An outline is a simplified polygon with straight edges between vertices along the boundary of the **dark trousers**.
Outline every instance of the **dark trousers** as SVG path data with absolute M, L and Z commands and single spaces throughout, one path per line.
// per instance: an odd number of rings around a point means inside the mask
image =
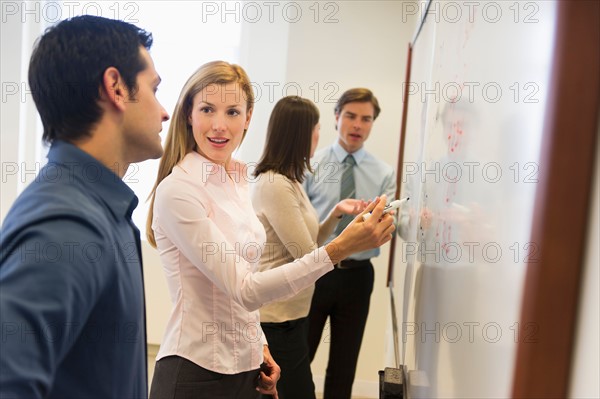
M 275 361 L 281 367 L 281 377 L 277 384 L 278 395 L 280 399 L 315 399 L 315 389 L 311 372 L 307 337 L 308 321 L 306 317 L 301 319 L 293 320 L 280 323 L 261 323 L 262 329 L 266 336 L 269 346 L 269 350 Z M 269 395 L 263 395 L 264 399 L 272 397 Z
M 336 269 L 322 277 L 316 283 L 309 316 L 309 349 L 312 362 L 320 342 L 330 342 L 329 358 L 326 372 L 324 390 L 324 399 L 350 399 L 359 353 L 369 309 L 370 299 L 374 281 L 374 271 L 371 262 L 367 260 L 357 266 L 357 262 L 352 262 L 354 267 L 346 269 Z M 330 331 L 322 333 L 328 316 L 330 320 Z
M 169 356 L 159 360 L 156 364 L 149 395 L 150 399 L 229 399 L 233 398 L 248 399 L 257 399 L 261 396 L 256 389 L 259 370 L 255 370 L 231 375 L 217 373 L 203 368 L 188 360 L 178 356 Z

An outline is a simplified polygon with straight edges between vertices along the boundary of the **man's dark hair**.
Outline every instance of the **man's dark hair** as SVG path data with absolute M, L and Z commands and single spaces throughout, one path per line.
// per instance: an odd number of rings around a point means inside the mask
M 255 177 L 270 170 L 283 175 L 292 181 L 303 182 L 305 171 L 310 170 L 310 156 L 313 130 L 319 121 L 319 112 L 316 106 L 310 100 L 295 96 L 288 96 L 279 100 L 272 111 L 268 125 L 264 152 L 254 172 Z
M 363 88 L 353 88 L 353 89 L 346 90 L 338 100 L 334 109 L 334 112 L 336 115 L 340 113 L 345 105 L 349 103 L 356 102 L 368 102 L 372 104 L 374 108 L 374 114 L 373 121 L 377 118 L 381 110 L 377 99 L 374 95 L 369 89 Z
M 137 90 L 136 78 L 138 73 L 148 67 L 140 54 L 140 45 L 149 50 L 153 40 L 151 34 L 129 23 L 95 16 L 81 16 L 65 20 L 52 27 L 48 28 L 36 44 L 31 57 L 28 76 L 30 88 L 44 127 L 43 140 L 48 143 L 58 140 L 72 141 L 88 135 L 102 115 L 102 110 L 98 104 L 100 97 L 100 88 L 105 70 L 110 67 L 115 67 L 122 76 L 131 98 Z

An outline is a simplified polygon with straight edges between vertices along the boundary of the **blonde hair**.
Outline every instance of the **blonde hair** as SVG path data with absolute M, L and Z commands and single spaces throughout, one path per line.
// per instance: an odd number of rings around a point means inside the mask
M 215 61 L 204 64 L 192 74 L 183 87 L 173 113 L 165 144 L 164 153 L 160 161 L 157 179 L 149 196 L 150 204 L 146 228 L 146 235 L 149 243 L 156 248 L 156 243 L 152 226 L 154 201 L 157 187 L 172 171 L 175 166 L 190 152 L 194 150 L 196 145 L 188 118 L 192 110 L 194 96 L 210 85 L 223 85 L 231 83 L 238 83 L 242 88 L 248 111 L 252 110 L 254 102 L 254 93 L 247 74 L 241 66 L 221 61 Z

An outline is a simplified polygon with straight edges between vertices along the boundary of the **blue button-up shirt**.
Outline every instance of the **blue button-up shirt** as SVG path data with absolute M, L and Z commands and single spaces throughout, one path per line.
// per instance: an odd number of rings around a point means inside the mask
M 331 210 L 340 200 L 341 178 L 343 170 L 343 162 L 348 154 L 337 141 L 331 146 L 317 151 L 311 161 L 313 174 L 308 173 L 304 182 L 304 187 L 311 202 L 317 211 L 321 221 L 325 219 Z M 386 194 L 389 202 L 394 198 L 396 187 L 395 173 L 392 167 L 368 153 L 363 147 L 352 154 L 356 162 L 354 169 L 354 176 L 357 199 L 372 200 L 377 196 Z M 351 255 L 350 259 L 363 260 L 378 256 L 380 252 L 378 248 Z M 330 241 L 336 237 L 333 233 L 326 242 Z
M 54 142 L 48 155 L 49 162 L 16 201 L 6 217 L 1 231 L 0 276 L 0 317 L 2 330 L 0 360 L 0 398 L 147 398 L 145 309 L 139 233 L 130 217 L 139 200 L 119 177 L 91 156 L 67 142 Z

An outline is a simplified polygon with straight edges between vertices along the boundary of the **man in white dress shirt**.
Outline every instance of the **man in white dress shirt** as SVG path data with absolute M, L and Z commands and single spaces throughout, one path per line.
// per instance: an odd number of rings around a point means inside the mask
M 332 145 L 317 152 L 313 159 L 313 174 L 309 174 L 304 184 L 308 196 L 319 215 L 320 220 L 324 219 L 335 204 L 346 197 L 368 200 L 385 193 L 390 200 L 394 198 L 396 187 L 395 173 L 392 167 L 367 152 L 364 148 L 364 142 L 368 139 L 374 122 L 380 112 L 378 101 L 370 90 L 363 88 L 346 90 L 339 99 L 335 108 L 336 129 L 339 137 Z M 309 345 L 311 361 L 315 356 L 327 318 L 330 317 L 330 352 L 325 381 L 324 398 L 350 399 L 361 343 L 369 309 L 369 305 L 374 279 L 374 270 L 369 258 L 379 256 L 379 248 L 355 254 L 336 265 L 336 269 L 317 281 L 309 315 Z M 342 220 L 328 241 L 336 237 L 349 221 Z

